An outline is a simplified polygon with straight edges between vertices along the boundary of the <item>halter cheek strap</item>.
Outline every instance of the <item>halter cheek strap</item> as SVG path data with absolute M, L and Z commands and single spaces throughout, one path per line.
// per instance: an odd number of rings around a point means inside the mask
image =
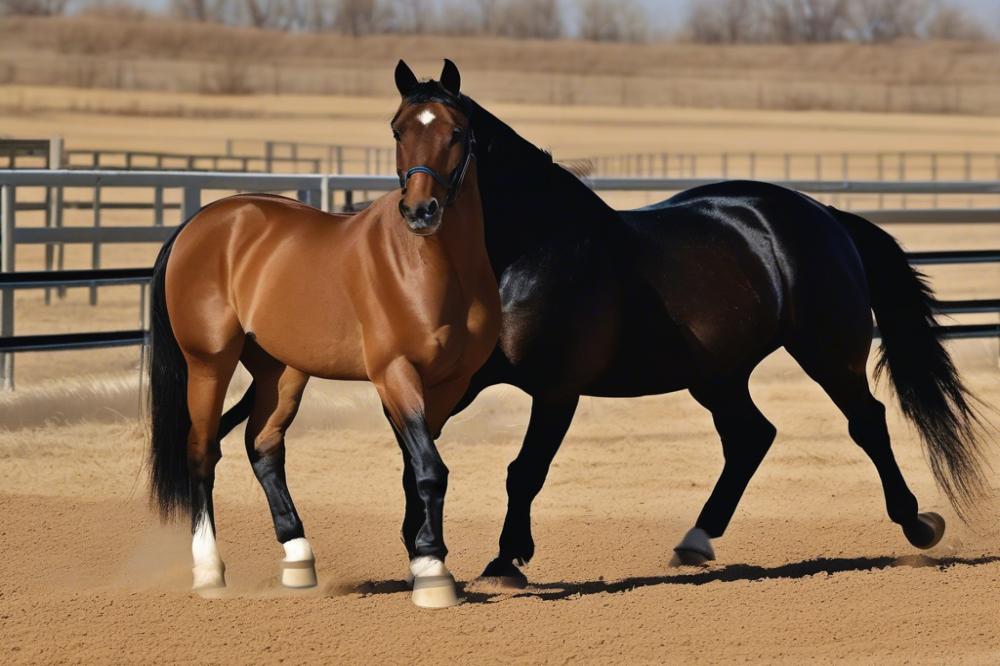
M 457 167 L 450 173 L 450 178 L 446 178 L 433 169 L 425 165 L 412 166 L 405 174 L 399 173 L 399 179 L 401 188 L 405 189 L 411 177 L 416 174 L 421 173 L 431 176 L 437 183 L 446 188 L 447 192 L 444 207 L 448 207 L 453 204 L 464 183 L 471 161 L 474 157 L 474 150 L 476 142 L 473 130 L 469 128 L 464 145 L 462 159 Z

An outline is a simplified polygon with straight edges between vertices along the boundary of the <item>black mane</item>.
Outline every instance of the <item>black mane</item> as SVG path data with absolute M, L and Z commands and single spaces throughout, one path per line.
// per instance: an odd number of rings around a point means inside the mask
M 467 110 L 463 107 L 462 100 L 463 96 L 457 97 L 443 87 L 440 82 L 432 80 L 428 80 L 417 83 L 404 98 L 403 101 L 405 105 L 432 103 L 440 103 L 463 111 Z

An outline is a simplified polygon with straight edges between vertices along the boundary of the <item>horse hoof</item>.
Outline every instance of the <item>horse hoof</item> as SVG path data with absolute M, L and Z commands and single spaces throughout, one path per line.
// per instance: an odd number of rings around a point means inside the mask
M 945 532 L 946 524 L 942 516 L 934 512 L 927 512 L 918 514 L 918 521 L 915 527 L 908 529 L 904 528 L 904 533 L 911 544 L 917 548 L 926 550 L 935 547 L 941 540 Z
M 415 605 L 422 608 L 437 609 L 451 607 L 460 603 L 456 590 L 455 580 L 441 560 L 431 557 L 417 557 L 411 563 L 411 571 L 413 575 L 413 587 L 411 599 Z
M 218 591 L 222 590 L 226 587 L 225 576 L 225 565 L 221 561 L 198 565 L 192 568 L 193 578 L 192 590 L 204 596 L 214 596 Z
M 317 586 L 317 577 L 315 569 L 314 560 L 306 560 L 294 562 L 283 561 L 280 563 L 281 569 L 281 583 L 285 588 L 296 589 L 311 588 Z
M 670 566 L 704 566 L 710 561 L 715 560 L 715 555 L 710 536 L 702 529 L 695 527 L 688 531 L 680 543 L 674 548 L 674 555 L 670 562 Z
M 527 578 L 514 563 L 498 558 L 489 563 L 477 580 L 478 583 L 482 583 L 488 586 L 502 589 L 521 590 L 527 587 Z

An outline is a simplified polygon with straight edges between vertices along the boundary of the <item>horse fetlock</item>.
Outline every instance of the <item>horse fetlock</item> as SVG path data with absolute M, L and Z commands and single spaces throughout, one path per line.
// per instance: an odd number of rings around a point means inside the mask
M 480 576 L 479 580 L 505 589 L 524 589 L 527 585 L 527 578 L 511 558 L 500 555 L 488 564 Z
M 225 566 L 221 559 L 216 559 L 199 562 L 196 562 L 192 569 L 193 579 L 192 589 L 196 591 L 201 591 L 226 588 L 225 575 Z

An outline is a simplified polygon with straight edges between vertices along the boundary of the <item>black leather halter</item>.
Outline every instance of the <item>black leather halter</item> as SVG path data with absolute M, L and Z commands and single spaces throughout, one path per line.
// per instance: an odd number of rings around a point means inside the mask
M 404 191 L 411 177 L 416 174 L 423 173 L 432 177 L 437 183 L 446 188 L 447 192 L 444 207 L 450 207 L 454 202 L 463 184 L 471 162 L 474 157 L 474 149 L 477 142 L 471 126 L 467 129 L 463 147 L 463 156 L 460 162 L 447 179 L 436 171 L 425 165 L 413 166 L 405 174 L 399 173 L 399 182 Z

